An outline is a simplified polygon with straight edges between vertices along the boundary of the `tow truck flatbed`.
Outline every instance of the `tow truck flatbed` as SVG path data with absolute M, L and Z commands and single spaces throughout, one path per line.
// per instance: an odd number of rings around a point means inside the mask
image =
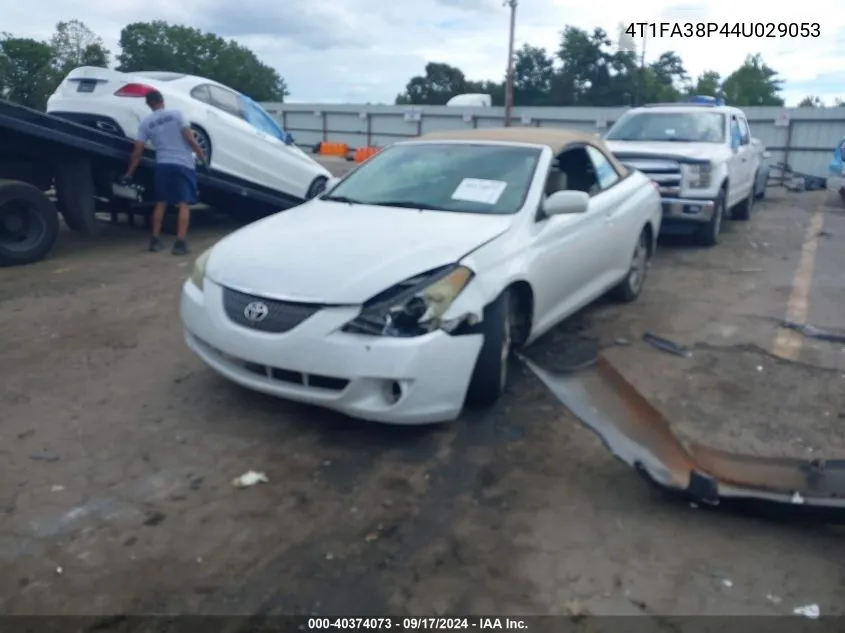
M 153 183 L 154 151 L 147 150 L 133 180 L 133 199 L 127 199 L 124 188 L 114 187 L 125 171 L 133 144 L 132 140 L 12 103 L 0 99 L 0 265 L 26 264 L 43 259 L 52 249 L 58 236 L 58 210 L 71 230 L 92 234 L 99 232 L 103 223 L 95 217 L 97 198 L 112 200 L 119 208 L 128 210 L 134 205 L 153 202 L 149 198 Z M 214 170 L 198 170 L 199 202 L 215 207 L 239 219 L 254 219 L 299 205 L 305 200 Z M 58 204 L 54 205 L 43 192 L 55 186 Z M 44 196 L 40 200 L 33 189 Z

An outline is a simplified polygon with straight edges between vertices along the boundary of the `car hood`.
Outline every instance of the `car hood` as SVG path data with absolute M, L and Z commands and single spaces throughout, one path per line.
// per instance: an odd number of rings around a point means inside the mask
M 655 157 L 674 156 L 708 160 L 716 159 L 724 153 L 726 149 L 724 145 L 713 143 L 650 142 L 642 141 L 611 141 L 605 140 L 605 143 L 613 154 L 623 156 L 629 154 L 637 154 L 646 157 Z
M 508 230 L 515 217 L 417 210 L 331 202 L 318 199 L 254 223 L 226 237 L 213 248 L 206 266 L 206 274 L 213 282 L 254 294 L 286 300 L 330 304 L 358 304 L 406 279 L 434 268 L 459 261 L 463 256 Z

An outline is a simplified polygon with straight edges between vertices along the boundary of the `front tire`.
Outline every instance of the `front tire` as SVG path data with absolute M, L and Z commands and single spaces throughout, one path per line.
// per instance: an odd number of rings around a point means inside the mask
M 699 227 L 696 237 L 699 244 L 706 247 L 711 247 L 718 244 L 726 208 L 727 191 L 723 188 L 715 203 L 715 207 L 713 216 L 709 222 Z
M 473 406 L 486 407 L 493 405 L 501 396 L 506 389 L 512 341 L 511 334 L 513 320 L 513 311 L 516 307 L 516 299 L 509 290 L 505 290 L 497 299 L 484 309 L 483 328 L 484 342 L 477 359 L 467 394 L 467 402 Z
M 319 195 L 325 191 L 328 180 L 325 176 L 319 176 L 312 182 L 306 194 L 306 199 L 309 200 Z
M 733 209 L 732 220 L 747 221 L 750 219 L 753 209 L 754 203 L 756 199 L 756 187 L 757 175 L 755 173 L 754 182 L 747 198 Z
M 649 237 L 648 230 L 644 229 L 641 233 L 634 251 L 628 273 L 622 282 L 611 290 L 610 295 L 614 300 L 627 303 L 636 300 L 640 294 L 646 278 L 650 258 Z

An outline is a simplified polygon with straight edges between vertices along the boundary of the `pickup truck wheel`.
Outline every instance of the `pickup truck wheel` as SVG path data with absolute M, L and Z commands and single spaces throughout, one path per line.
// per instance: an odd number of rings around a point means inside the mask
M 0 266 L 22 265 L 36 262 L 45 258 L 55 245 L 59 234 L 59 222 L 57 209 L 44 193 L 32 185 L 18 181 L 0 180 Z
M 96 215 L 95 185 L 93 175 L 93 169 L 89 159 L 72 159 L 62 160 L 55 165 L 55 186 L 58 205 L 68 227 L 75 231 L 88 235 L 96 235 L 104 231 L 104 224 L 97 219 Z
M 325 176 L 319 176 L 312 182 L 306 194 L 306 199 L 309 200 L 321 194 L 325 190 L 328 180 Z
M 713 215 L 710 221 L 699 228 L 696 236 L 697 240 L 700 245 L 710 247 L 714 246 L 718 243 L 726 208 L 726 190 L 722 189 L 721 193 L 715 202 L 715 207 Z
M 643 230 L 641 233 L 633 254 L 628 274 L 622 282 L 611 290 L 610 295 L 613 299 L 622 302 L 631 302 L 637 299 L 642 289 L 647 274 L 649 259 L 649 238 L 647 230 Z
M 496 402 L 504 392 L 508 379 L 508 370 L 512 342 L 511 329 L 514 321 L 512 311 L 518 306 L 511 294 L 510 290 L 506 290 L 493 302 L 485 308 L 483 318 L 483 328 L 484 342 L 478 356 L 467 394 L 467 402 L 472 405 L 483 407 L 490 406 Z
M 756 191 L 755 193 L 756 186 L 757 174 L 755 174 L 754 183 L 748 197 L 734 208 L 730 219 L 742 221 L 747 221 L 750 219 L 756 197 Z

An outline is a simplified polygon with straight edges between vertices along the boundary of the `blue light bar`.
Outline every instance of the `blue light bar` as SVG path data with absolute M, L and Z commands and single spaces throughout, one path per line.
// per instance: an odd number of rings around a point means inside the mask
M 686 102 L 691 103 L 705 104 L 709 105 L 720 106 L 726 105 L 724 99 L 711 96 L 696 95 L 689 98 Z

